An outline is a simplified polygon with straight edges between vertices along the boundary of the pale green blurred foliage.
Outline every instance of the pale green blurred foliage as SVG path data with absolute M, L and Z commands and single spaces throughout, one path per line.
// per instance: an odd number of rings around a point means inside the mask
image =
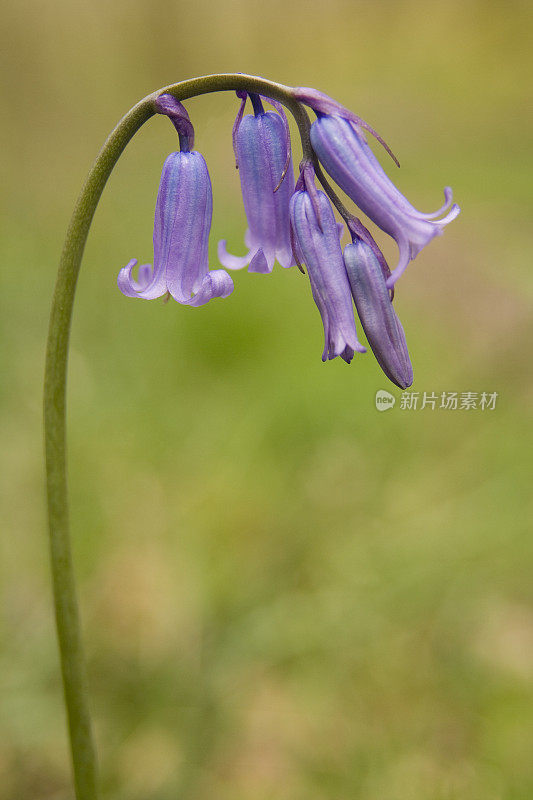
M 403 169 L 385 166 L 416 206 L 428 211 L 440 204 L 441 188 L 450 182 L 464 213 L 411 266 L 398 287 L 397 305 L 414 359 L 416 391 L 499 391 L 495 412 L 375 412 L 374 392 L 389 387 L 371 356 L 322 365 L 322 328 L 304 276 L 277 268 L 271 277 L 237 274 L 235 295 L 199 310 L 126 300 L 116 290 L 116 272 L 132 257 L 151 259 L 151 225 L 160 167 L 177 140 L 166 120 L 153 119 L 128 148 L 104 194 L 87 247 L 74 317 L 69 400 L 71 506 L 74 544 L 105 797 L 127 800 L 305 800 L 529 800 L 533 794 L 533 640 L 531 506 L 532 185 L 530 96 L 532 13 L 531 2 L 236 2 L 18 2 L 3 7 L 2 237 L 1 300 L 1 450 L 3 613 L 0 797 L 12 800 L 65 800 L 72 797 L 49 586 L 42 483 L 40 382 L 49 303 L 60 247 L 72 205 L 91 161 L 114 123 L 137 99 L 161 85 L 212 71 L 245 71 L 328 91 L 376 126 L 400 157 Z M 188 105 L 215 187 L 212 265 L 218 237 L 227 236 L 232 251 L 242 247 L 244 221 L 231 151 L 231 126 L 238 103 L 228 95 L 196 99 Z M 392 261 L 396 251 L 379 237 Z

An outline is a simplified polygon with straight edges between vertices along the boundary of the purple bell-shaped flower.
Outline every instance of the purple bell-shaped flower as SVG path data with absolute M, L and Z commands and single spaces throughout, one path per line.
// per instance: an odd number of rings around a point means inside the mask
M 243 116 L 247 95 L 242 93 L 241 107 L 234 125 L 233 138 L 235 155 L 240 177 L 243 201 L 248 224 L 244 242 L 249 249 L 247 255 L 240 257 L 228 253 L 225 240 L 219 241 L 218 256 L 221 264 L 228 269 L 240 269 L 248 265 L 248 272 L 271 273 L 276 259 L 284 268 L 294 265 L 290 240 L 289 219 L 289 202 L 294 189 L 294 183 L 289 130 L 285 114 L 280 104 L 267 99 L 277 110 L 265 112 L 261 99 L 258 95 L 250 94 L 255 114 Z
M 459 214 L 460 210 L 456 204 L 452 205 L 452 189 L 445 187 L 445 206 L 432 213 L 423 213 L 414 208 L 396 187 L 386 174 L 367 143 L 364 130 L 370 131 L 385 147 L 397 163 L 396 159 L 382 139 L 367 123 L 326 95 L 312 89 L 298 89 L 295 94 L 298 98 L 312 107 L 318 118 L 312 125 L 310 135 L 313 147 L 320 161 L 330 176 L 338 185 L 371 220 L 396 241 L 399 249 L 399 262 L 386 284 L 391 288 L 413 258 Z
M 168 294 L 183 305 L 200 306 L 215 297 L 227 297 L 234 289 L 232 278 L 223 270 L 208 271 L 208 243 L 212 214 L 212 190 L 208 170 L 203 155 L 192 149 L 194 142 L 194 133 L 187 112 L 179 102 L 169 95 L 162 95 L 157 101 L 159 110 L 170 117 L 179 132 L 181 151 L 169 154 L 164 164 L 157 198 L 153 238 L 154 254 L 153 269 L 148 263 L 139 267 L 137 279 L 131 275 L 138 261 L 134 258 L 118 273 L 118 287 L 125 296 L 152 299 Z
M 290 217 L 294 241 L 294 254 L 299 262 L 305 263 L 309 276 L 313 296 L 322 318 L 325 336 L 325 344 L 322 361 L 340 356 L 349 364 L 355 352 L 367 352 L 357 339 L 351 291 L 340 245 L 339 229 L 330 202 L 324 193 L 316 189 L 314 182 L 314 171 L 312 165 L 304 164 L 290 206 Z

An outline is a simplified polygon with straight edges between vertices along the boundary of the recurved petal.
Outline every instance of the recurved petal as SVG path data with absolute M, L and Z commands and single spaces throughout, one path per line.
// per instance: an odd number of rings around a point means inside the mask
M 392 305 L 381 266 L 375 254 L 369 246 L 360 239 L 356 239 L 352 244 L 347 245 L 344 251 L 344 261 L 358 315 L 372 350 L 379 364 L 390 380 L 403 389 L 411 385 L 413 380 L 413 372 L 407 348 L 404 331 Z
M 232 254 L 227 251 L 227 244 L 226 240 L 219 240 L 217 248 L 217 253 L 220 263 L 227 269 L 236 270 L 241 269 L 249 265 L 254 253 L 254 252 L 251 248 L 245 256 L 240 257 Z
M 152 266 L 149 264 L 144 264 L 139 267 L 138 271 L 137 286 L 137 290 L 142 290 L 146 288 L 150 283 L 152 279 L 153 273 Z
M 139 273 L 138 280 L 135 280 L 132 275 L 133 270 L 137 264 L 137 259 L 132 259 L 125 267 L 120 270 L 117 280 L 118 287 L 123 294 L 129 297 L 138 297 L 144 299 L 155 299 L 166 293 L 166 286 L 162 274 L 154 277 L 152 269 L 149 264 L 142 265 L 139 269 Z
M 206 274 L 196 294 L 192 298 L 180 300 L 177 302 L 195 307 L 201 306 L 215 298 L 226 298 L 233 292 L 234 286 L 233 281 L 226 271 L 222 270 L 212 270 Z

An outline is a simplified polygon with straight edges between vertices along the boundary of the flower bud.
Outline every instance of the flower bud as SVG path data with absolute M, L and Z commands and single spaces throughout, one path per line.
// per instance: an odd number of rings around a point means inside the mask
M 348 279 L 358 315 L 371 348 L 383 371 L 392 382 L 403 389 L 409 387 L 413 380 L 413 373 L 402 326 L 395 312 L 386 283 L 382 266 L 372 248 L 360 238 L 356 236 L 352 244 L 346 246 L 344 252 L 344 262 Z

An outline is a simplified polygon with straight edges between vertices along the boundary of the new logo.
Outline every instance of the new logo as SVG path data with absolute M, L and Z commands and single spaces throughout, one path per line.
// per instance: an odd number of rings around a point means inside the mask
M 375 406 L 378 411 L 385 411 L 393 408 L 395 404 L 396 400 L 395 396 L 388 392 L 384 390 L 377 390 L 375 397 Z

